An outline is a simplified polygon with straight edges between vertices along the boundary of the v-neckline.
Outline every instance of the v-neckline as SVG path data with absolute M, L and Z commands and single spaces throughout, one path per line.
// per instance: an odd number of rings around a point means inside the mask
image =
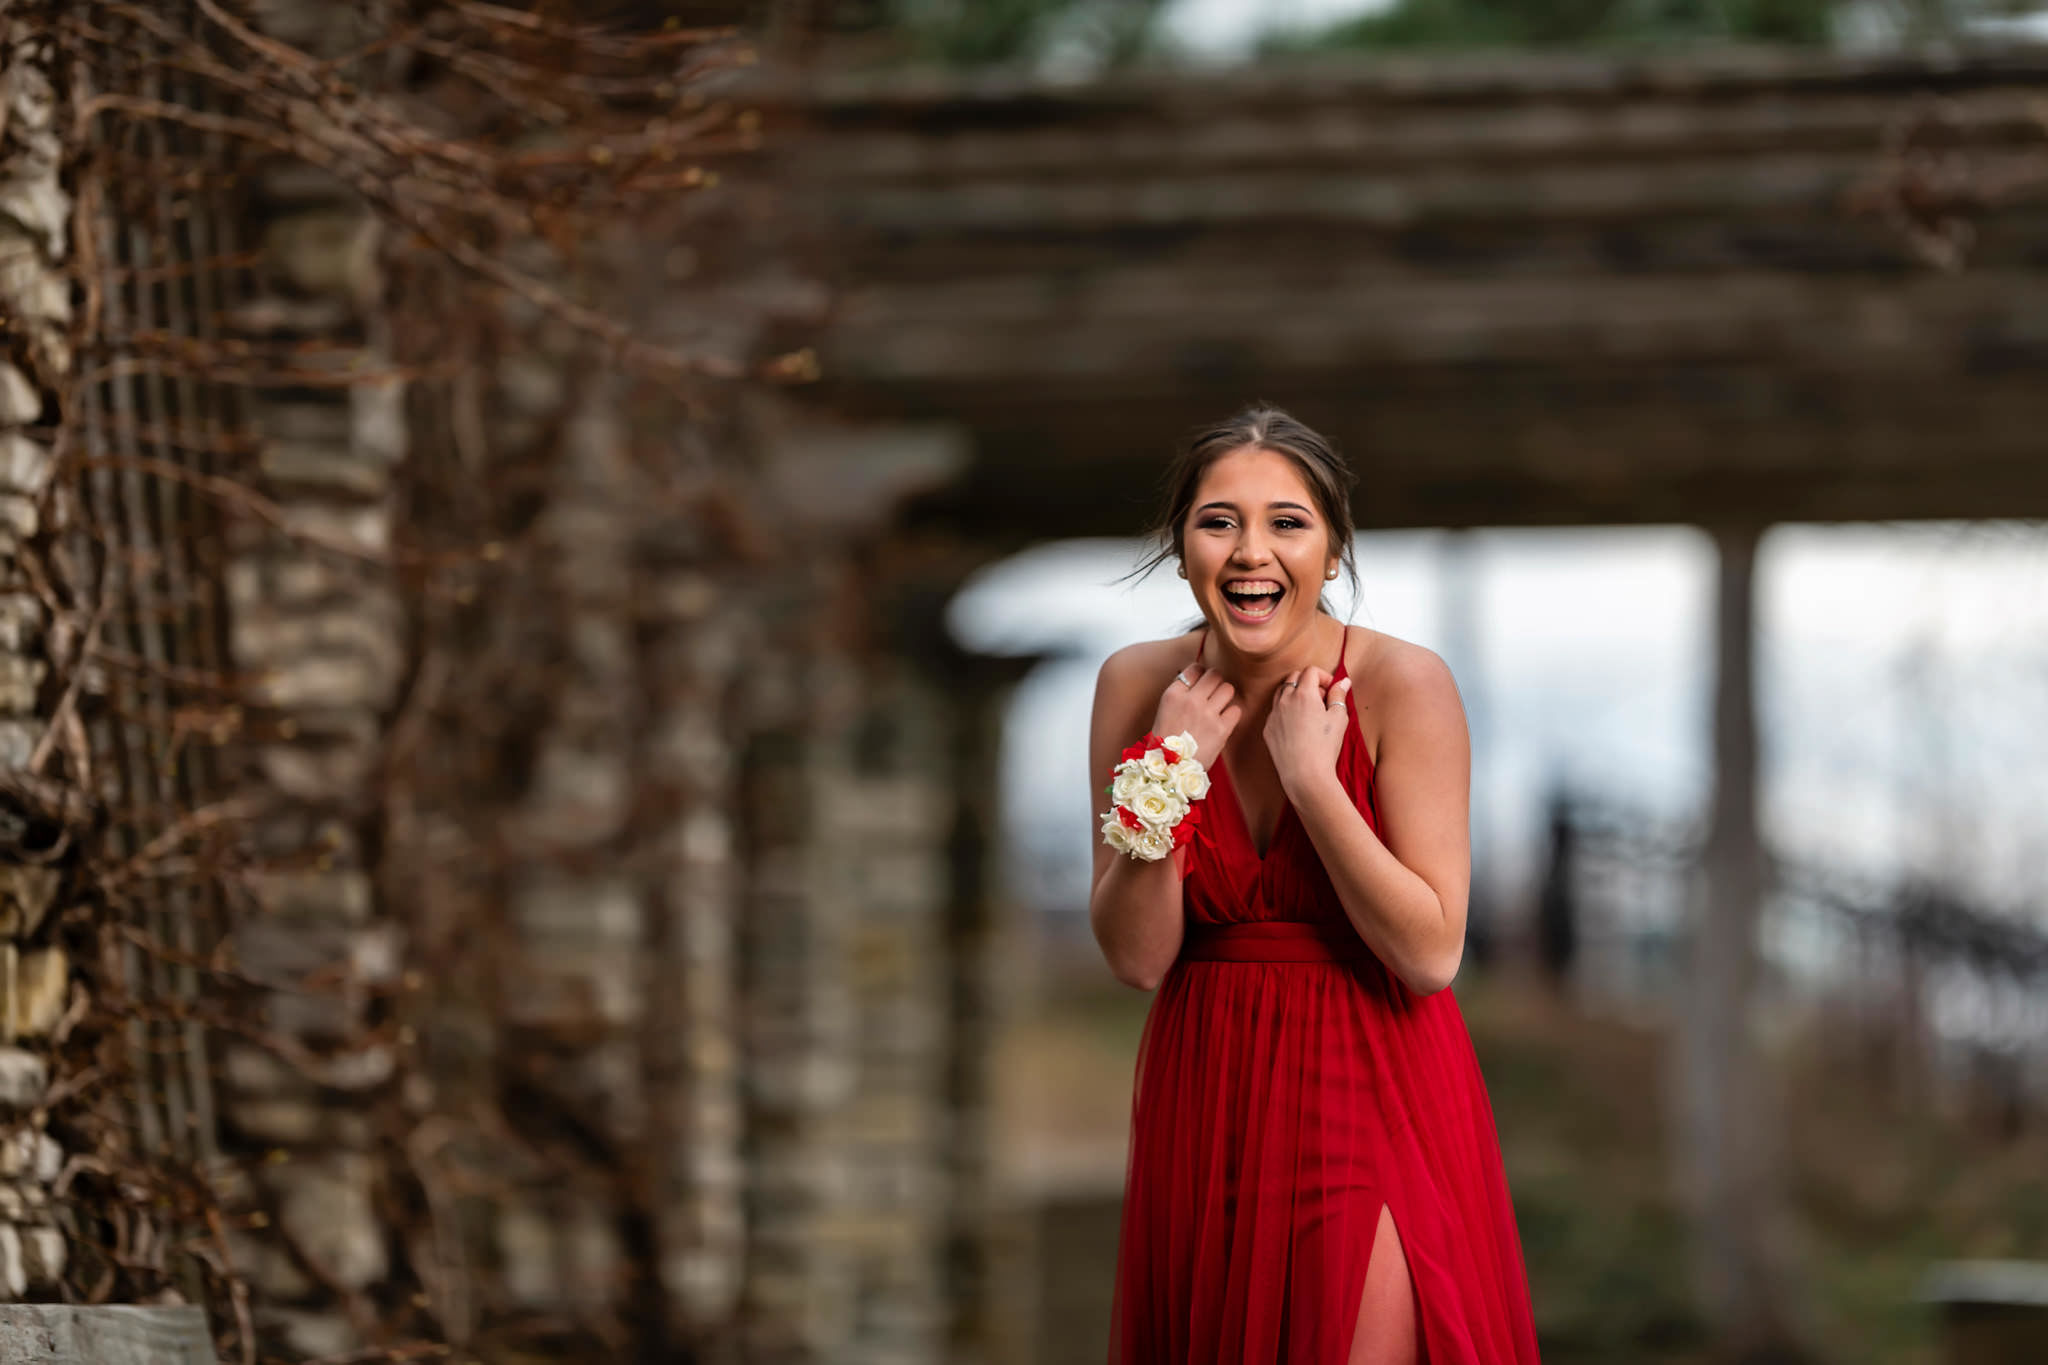
M 1274 826 L 1263 851 L 1258 846 L 1235 783 L 1230 774 L 1227 759 L 1219 757 L 1216 767 L 1219 785 L 1227 785 L 1229 792 L 1229 805 L 1235 814 L 1238 828 L 1258 863 L 1265 863 L 1279 842 L 1292 806 L 1283 788 L 1279 812 L 1274 821 Z
M 1237 826 L 1256 862 L 1263 867 L 1283 837 L 1293 806 L 1282 787 L 1280 807 L 1263 851 L 1259 847 L 1228 764 L 1226 752 L 1219 755 L 1213 766 L 1215 785 L 1228 785 L 1230 807 L 1236 818 Z M 1348 622 L 1340 641 L 1339 663 L 1331 682 L 1348 675 Z M 1356 725 L 1353 701 L 1348 691 L 1345 698 L 1346 714 L 1346 742 Z M 1196 662 L 1200 662 L 1201 651 L 1206 642 L 1206 629 L 1202 641 L 1198 643 Z

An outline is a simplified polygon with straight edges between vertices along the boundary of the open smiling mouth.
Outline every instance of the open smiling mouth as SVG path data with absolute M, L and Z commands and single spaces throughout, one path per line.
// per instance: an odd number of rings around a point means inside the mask
M 1286 590 L 1271 579 L 1227 584 L 1223 591 L 1223 599 L 1235 616 L 1247 621 L 1260 621 L 1270 618 L 1275 612 Z

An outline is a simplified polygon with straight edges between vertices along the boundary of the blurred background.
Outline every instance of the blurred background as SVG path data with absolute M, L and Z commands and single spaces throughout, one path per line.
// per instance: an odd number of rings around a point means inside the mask
M 4 588 L 0 627 L 0 1106 L 8 1111 L 0 1299 L 201 1307 L 219 1359 L 1052 1364 L 1104 1358 L 1136 1041 L 1150 1000 L 1110 979 L 1085 916 L 1096 796 L 1084 749 L 1095 671 L 1114 648 L 1186 629 L 1195 605 L 1171 573 L 1135 578 L 1167 458 L 1189 428 L 1265 399 L 1331 436 L 1354 463 L 1361 590 L 1338 613 L 1440 652 L 1457 677 L 1473 738 L 1471 942 L 1456 987 L 1494 1103 L 1545 1359 L 1555 1365 L 2048 1360 L 2048 227 L 2048 10 L 2024 0 L 620 0 L 585 5 L 84 0 L 8 6 L 0 144 Z
M 1088 933 L 1086 721 L 1096 667 L 1113 648 L 1185 629 L 1197 612 L 1178 579 L 1131 580 L 1164 457 L 1187 427 L 1253 398 L 1274 400 L 1336 437 L 1357 465 L 1362 593 L 1339 613 L 1441 652 L 1458 678 L 1474 739 L 1472 944 L 1457 986 L 1493 1094 L 1547 1361 L 2006 1360 L 2048 1353 L 2038 1309 L 2048 1222 L 2043 795 L 2037 620 L 2048 597 L 2033 418 L 2043 240 L 2042 11 L 2029 4 L 1186 2 L 900 7 L 855 36 L 816 111 L 846 191 L 831 201 L 852 279 L 821 347 L 822 390 L 845 410 L 956 423 L 978 458 L 963 483 L 918 504 L 917 516 L 1014 545 L 950 598 L 945 625 L 962 648 L 1028 666 L 1002 704 L 997 886 L 1031 947 L 1029 985 L 1013 982 L 992 1072 L 996 1185 L 1022 1218 L 1035 1360 L 1094 1358 L 1107 1320 L 1133 1051 L 1147 1000 L 1110 982 Z

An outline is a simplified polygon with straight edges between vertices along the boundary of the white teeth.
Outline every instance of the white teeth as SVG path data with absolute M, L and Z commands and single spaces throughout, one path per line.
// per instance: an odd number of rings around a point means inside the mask
M 1256 581 L 1235 581 L 1225 585 L 1224 590 L 1228 593 L 1240 595 L 1262 595 L 1282 591 L 1281 585 L 1276 582 L 1262 580 Z

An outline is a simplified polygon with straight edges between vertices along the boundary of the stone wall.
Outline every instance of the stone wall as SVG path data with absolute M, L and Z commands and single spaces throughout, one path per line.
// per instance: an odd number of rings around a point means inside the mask
M 50 1077 L 46 1039 L 58 1025 L 69 999 L 70 961 L 54 940 L 53 911 L 61 906 L 79 850 L 53 842 L 30 791 L 51 755 L 60 675 L 52 662 L 68 662 L 61 624 L 52 622 L 35 587 L 51 529 L 52 426 L 70 379 L 70 196 L 61 178 L 63 148 L 57 125 L 58 99 L 37 7 L 0 3 L 0 316 L 6 323 L 0 338 L 0 1299 L 51 1293 L 65 1267 L 67 1247 L 47 1193 L 65 1158 L 36 1115 Z
M 44 53 L 9 36 L 0 189 L 0 298 L 9 312 L 0 372 L 0 1032 L 0 1297 L 54 1296 L 83 1251 L 58 1230 L 123 1219 L 130 1186 L 81 1184 L 50 1200 L 67 1154 L 25 1116 L 46 1096 L 53 1047 L 92 981 L 120 1011 L 122 1121 L 79 1158 L 138 1157 L 190 1199 L 143 1216 L 155 1292 L 206 1299 L 226 1340 L 244 1308 L 264 1354 L 319 1358 L 446 1341 L 486 1359 L 619 1357 L 902 1365 L 971 1358 L 959 1293 L 982 1277 L 975 1039 L 986 1039 L 975 879 L 961 880 L 961 821 L 978 818 L 957 746 L 987 701 L 883 642 L 875 601 L 898 500 L 958 468 L 957 440 L 909 430 L 790 433 L 725 393 L 709 406 L 649 399 L 601 351 L 515 300 L 481 309 L 473 279 L 423 261 L 339 178 L 166 121 L 110 120 L 77 217 L 93 249 L 94 344 L 141 362 L 65 411 L 73 287 Z M 76 850 L 51 852 L 41 764 L 91 770 L 109 858 L 196 846 L 183 868 L 70 917 L 112 945 L 89 977 L 52 927 L 80 893 Z M 749 357 L 780 287 L 716 279 L 692 324 Z M 330 56 L 368 37 L 354 8 L 277 2 L 261 9 L 272 35 Z M 212 97 L 165 70 L 138 39 L 91 73 L 100 86 L 207 112 Z M 78 478 L 48 492 L 56 416 L 80 433 Z M 41 560 L 71 544 L 91 574 L 51 598 Z M 78 640 L 104 600 L 102 666 L 82 669 Z M 180 355 L 235 373 L 205 380 Z

